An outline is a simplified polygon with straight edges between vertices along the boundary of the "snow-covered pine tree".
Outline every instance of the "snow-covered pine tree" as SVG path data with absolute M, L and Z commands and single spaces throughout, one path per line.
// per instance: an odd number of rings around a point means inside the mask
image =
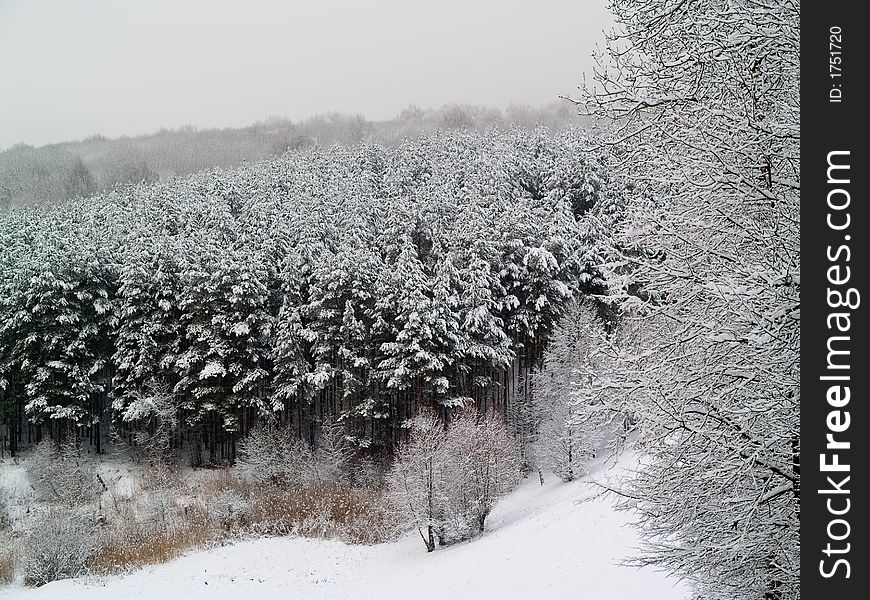
M 461 272 L 460 320 L 466 344 L 464 354 L 472 360 L 476 359 L 487 365 L 504 368 L 515 358 L 510 339 L 504 330 L 504 322 L 492 312 L 497 308 L 497 302 L 494 296 L 498 284 L 496 275 L 492 271 L 490 263 L 477 255 L 470 260 L 470 264 Z
M 112 348 L 110 334 L 113 324 L 114 275 L 99 263 L 98 258 L 78 255 L 58 252 L 52 261 L 40 262 L 18 274 L 18 292 L 7 306 L 14 307 L 3 327 L 6 339 L 11 343 L 7 359 L 23 383 L 26 400 L 25 411 L 35 423 L 48 419 L 71 424 L 90 425 L 99 421 L 101 411 L 100 396 L 106 389 L 105 368 L 111 355 Z
M 311 327 L 310 307 L 313 260 L 311 255 L 315 248 L 302 244 L 291 250 L 284 262 L 280 278 L 282 298 L 275 324 L 275 333 L 271 355 L 273 368 L 271 386 L 272 394 L 270 407 L 272 411 L 282 411 L 293 428 L 298 438 L 313 441 L 314 433 L 312 427 L 311 404 L 313 400 L 314 388 L 310 381 L 314 368 L 313 348 L 317 334 Z
M 447 266 L 440 270 L 434 277 L 426 272 L 418 256 L 418 246 L 407 236 L 402 242 L 401 251 L 397 259 L 394 272 L 385 274 L 398 290 L 392 309 L 395 313 L 395 341 L 382 343 L 380 349 L 384 357 L 377 367 L 388 388 L 399 390 L 410 390 L 416 395 L 415 402 L 420 406 L 452 406 L 452 400 L 449 395 L 450 384 L 446 371 L 458 357 L 459 346 L 458 315 L 454 312 L 457 301 L 448 281 Z
M 314 347 L 315 369 L 308 378 L 326 399 L 324 409 L 336 419 L 345 419 L 357 414 L 360 407 L 373 394 L 371 372 L 373 341 L 374 288 L 381 265 L 378 257 L 360 242 L 349 241 L 335 253 L 324 253 L 315 268 L 311 293 L 311 329 L 317 337 Z
M 182 397 L 189 422 L 205 426 L 210 437 L 221 431 L 237 431 L 242 410 L 266 412 L 267 354 L 272 321 L 266 310 L 269 298 L 263 275 L 250 256 L 243 253 L 211 246 L 182 276 L 183 290 L 180 306 L 185 334 L 185 347 L 176 360 L 175 365 L 179 379 L 174 392 Z M 216 459 L 214 441 L 209 442 L 210 459 Z
M 115 369 L 112 393 L 112 410 L 122 421 L 133 426 L 147 426 L 154 417 L 162 424 L 167 423 L 168 411 L 179 408 L 179 400 L 170 392 L 177 380 L 174 369 L 175 361 L 181 350 L 184 333 L 180 322 L 181 312 L 178 304 L 181 291 L 179 265 L 173 257 L 175 253 L 166 240 L 148 239 L 121 268 L 118 295 L 118 327 L 115 333 L 115 351 L 113 358 Z M 161 401 L 155 401 L 155 393 L 160 396 Z

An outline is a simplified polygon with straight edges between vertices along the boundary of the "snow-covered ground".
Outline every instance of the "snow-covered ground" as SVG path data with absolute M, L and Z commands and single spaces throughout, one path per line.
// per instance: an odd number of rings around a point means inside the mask
M 17 587 L 0 588 L 0 600 L 19 598 L 23 600 L 81 598 L 90 600 L 181 599 L 345 599 L 484 600 L 489 599 L 682 600 L 690 594 L 686 586 L 657 571 L 620 566 L 618 561 L 633 554 L 639 538 L 629 524 L 630 515 L 614 509 L 612 500 L 594 497 L 597 490 L 585 480 L 565 485 L 550 475 L 543 487 L 536 476 L 529 478 L 518 490 L 501 500 L 487 521 L 487 533 L 473 540 L 427 554 L 420 538 L 415 534 L 397 542 L 372 546 L 352 546 L 335 541 L 294 538 L 256 539 L 186 555 L 167 564 L 148 567 L 123 576 L 58 581 L 36 589 Z M 613 479 L 618 469 L 599 471 L 593 479 Z

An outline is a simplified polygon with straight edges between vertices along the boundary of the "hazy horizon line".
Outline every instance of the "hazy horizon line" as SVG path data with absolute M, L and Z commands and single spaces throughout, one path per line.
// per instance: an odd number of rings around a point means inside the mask
M 415 109 L 424 113 L 440 111 L 451 108 L 471 108 L 498 111 L 502 117 L 513 107 L 540 110 L 562 104 L 569 107 L 571 100 L 564 96 L 557 96 L 552 102 L 536 103 L 510 101 L 502 106 L 462 102 L 450 102 L 437 106 L 422 106 L 413 102 L 388 118 L 371 118 L 363 112 L 347 112 L 339 110 L 326 110 L 295 119 L 288 116 L 272 114 L 260 119 L 245 124 L 231 125 L 202 125 L 194 123 L 184 123 L 176 125 L 166 125 L 146 131 L 106 135 L 98 131 L 79 138 L 65 139 L 39 144 L 32 143 L 25 140 L 20 140 L 8 146 L 0 145 L 0 153 L 18 148 L 39 149 L 54 146 L 82 143 L 99 140 L 111 141 L 140 138 L 159 135 L 164 133 L 239 130 L 278 122 L 294 124 L 308 122 L 321 117 L 335 116 L 348 117 L 362 117 L 365 121 L 373 123 L 385 123 L 396 120 L 407 111 Z

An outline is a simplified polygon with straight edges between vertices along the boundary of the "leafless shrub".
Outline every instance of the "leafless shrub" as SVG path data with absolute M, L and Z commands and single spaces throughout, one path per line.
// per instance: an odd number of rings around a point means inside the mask
M 39 443 L 30 462 L 28 470 L 34 487 L 41 496 L 48 501 L 59 502 L 69 506 L 77 506 L 88 502 L 93 499 L 98 492 L 105 487 L 100 480 L 93 464 L 83 455 L 80 443 L 72 436 L 68 436 L 58 447 L 51 440 L 45 439 Z
M 244 525 L 249 521 L 250 513 L 250 502 L 236 491 L 228 489 L 222 491 L 215 495 L 208 498 L 207 503 L 207 509 L 210 516 L 219 523 L 222 529 L 227 532 L 235 530 Z
M 292 439 L 288 429 L 269 423 L 257 425 L 239 444 L 236 468 L 246 479 L 259 484 L 272 484 L 284 487 L 295 487 L 301 485 L 304 479 L 304 465 L 309 457 L 309 451 L 301 442 Z
M 95 530 L 96 522 L 94 515 L 78 510 L 71 511 L 54 509 L 47 514 L 36 523 L 27 541 L 24 556 L 25 581 L 30 585 L 39 586 L 60 579 L 80 576 L 86 572 L 89 559 L 93 556 L 97 549 Z
M 342 423 L 329 419 L 324 419 L 321 423 L 319 435 L 316 446 L 309 454 L 304 464 L 308 482 L 318 486 L 343 485 L 349 480 L 349 472 L 353 452 L 346 439 L 345 428 Z

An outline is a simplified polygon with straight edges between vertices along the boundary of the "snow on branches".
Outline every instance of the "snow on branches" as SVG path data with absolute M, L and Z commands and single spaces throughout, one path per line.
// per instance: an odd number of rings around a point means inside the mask
M 342 422 L 356 446 L 391 446 L 400 436 L 399 425 L 423 407 L 455 407 L 472 398 L 482 406 L 510 404 L 504 380 L 530 368 L 539 358 L 550 331 L 573 296 L 601 289 L 609 226 L 624 195 L 611 186 L 601 157 L 580 152 L 591 145 L 585 135 L 573 130 L 557 134 L 534 132 L 451 133 L 410 141 L 394 149 L 375 146 L 304 150 L 253 165 L 130 188 L 37 210 L 15 209 L 0 219 L 0 245 L 10 250 L 0 258 L 0 383 L 3 404 L 22 405 L 33 422 L 70 421 L 93 430 L 111 418 L 129 428 L 148 427 L 154 420 L 141 413 L 155 386 L 166 391 L 181 428 L 197 441 L 208 440 L 210 460 L 231 459 L 235 436 L 244 435 L 258 417 L 277 415 L 294 425 L 296 436 L 314 444 L 318 422 L 326 416 Z
M 608 266 L 612 302 L 621 308 L 621 327 L 637 336 L 618 349 L 619 365 L 602 389 L 621 394 L 618 401 L 640 418 L 640 439 L 649 459 L 630 494 L 641 513 L 649 551 L 639 562 L 658 564 L 692 581 L 703 598 L 798 598 L 799 432 L 799 87 L 799 3 L 707 0 L 696 2 L 615 0 L 611 5 L 618 24 L 601 58 L 595 85 L 580 101 L 591 112 L 611 119 L 611 174 L 636 186 Z
M 387 479 L 388 498 L 402 526 L 417 528 L 429 552 L 439 546 L 467 539 L 484 530 L 485 521 L 497 499 L 516 485 L 521 478 L 521 460 L 516 442 L 508 432 L 501 417 L 493 413 L 482 415 L 467 410 L 459 413 L 446 429 L 443 423 L 434 413 L 424 412 L 417 416 L 410 425 L 409 441 L 401 447 Z

